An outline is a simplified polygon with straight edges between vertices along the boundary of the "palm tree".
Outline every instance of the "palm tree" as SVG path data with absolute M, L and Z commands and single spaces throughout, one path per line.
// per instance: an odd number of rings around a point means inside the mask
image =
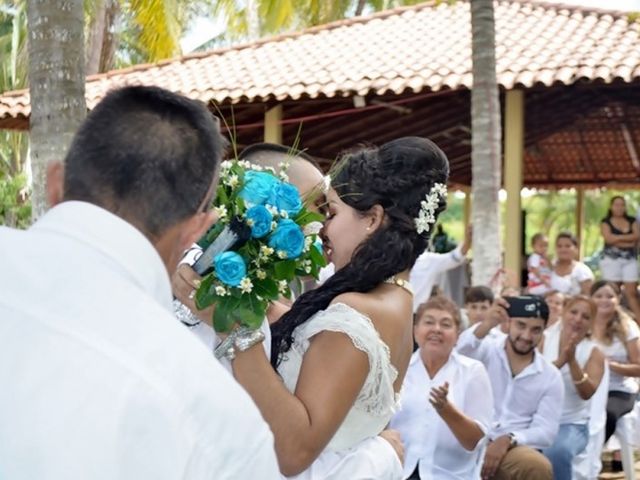
M 472 63 L 473 85 L 471 99 L 472 147 L 472 182 L 473 210 L 473 269 L 472 282 L 476 285 L 489 285 L 494 275 L 501 267 L 500 211 L 498 196 L 501 184 L 501 132 L 500 107 L 496 74 L 495 51 L 495 27 L 493 5 L 493 0 L 474 0 L 470 2 L 472 33 Z
M 84 17 L 82 0 L 28 0 L 27 4 L 30 101 L 31 106 L 30 129 L 31 159 L 33 174 L 32 216 L 34 221 L 43 214 L 47 207 L 45 192 L 46 169 L 49 162 L 62 160 L 76 130 L 86 115 L 84 57 L 77 52 L 84 52 Z

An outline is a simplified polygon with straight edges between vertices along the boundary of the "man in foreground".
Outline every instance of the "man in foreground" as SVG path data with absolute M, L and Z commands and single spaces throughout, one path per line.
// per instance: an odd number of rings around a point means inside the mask
M 59 163 L 48 169 L 48 196 L 53 208 L 26 232 L 0 228 L 0 386 L 0 476 L 4 478 L 82 479 L 279 478 L 271 433 L 251 400 L 189 331 L 173 319 L 169 275 L 175 269 L 184 249 L 198 239 L 216 218 L 207 210 L 215 188 L 224 141 L 212 116 L 202 104 L 154 87 L 129 87 L 110 93 L 90 114 L 74 138 L 66 159 L 64 174 Z

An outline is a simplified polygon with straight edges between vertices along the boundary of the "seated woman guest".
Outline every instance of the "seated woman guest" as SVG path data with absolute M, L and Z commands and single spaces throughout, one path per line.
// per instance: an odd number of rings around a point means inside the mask
M 544 335 L 544 342 L 540 347 L 543 356 L 559 368 L 564 382 L 564 399 L 560 421 L 560 429 L 552 446 L 544 449 L 543 452 L 552 463 L 554 478 L 560 480 L 571 480 L 573 458 L 587 447 L 589 436 L 588 424 L 590 411 L 590 400 L 600 383 L 604 370 L 604 357 L 593 341 L 589 339 L 597 309 L 595 303 L 586 296 L 578 295 L 568 300 L 560 321 L 545 330 Z
M 403 386 L 400 411 L 392 418 L 391 427 L 400 431 L 405 448 L 404 478 L 417 479 L 479 479 L 480 442 L 486 434 L 492 420 L 493 401 L 490 382 L 486 370 L 480 362 L 458 354 L 453 349 L 457 341 L 460 328 L 460 319 L 458 307 L 447 298 L 437 296 L 430 299 L 419 308 L 414 325 L 414 338 L 420 349 L 413 353 Z
M 592 337 L 604 354 L 608 361 L 610 370 L 609 392 L 605 436 L 605 443 L 615 431 L 616 425 L 619 418 L 633 409 L 638 393 L 638 386 L 637 377 L 640 377 L 640 330 L 635 322 L 620 308 L 620 290 L 617 284 L 601 280 L 595 283 L 591 290 L 593 299 L 597 306 L 597 313 L 595 319 Z
M 594 279 L 594 275 L 588 266 L 581 262 L 576 260 L 578 256 L 578 241 L 570 232 L 560 232 L 557 237 L 555 246 L 556 252 L 556 259 L 553 265 L 550 284 L 550 288 L 566 295 L 575 295 L 580 294 L 589 295 L 589 291 Z

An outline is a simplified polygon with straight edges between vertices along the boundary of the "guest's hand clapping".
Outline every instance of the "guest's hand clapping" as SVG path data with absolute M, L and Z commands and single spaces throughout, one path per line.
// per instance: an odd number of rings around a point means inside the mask
M 442 386 L 431 388 L 430 394 L 429 401 L 436 411 L 440 414 L 443 409 L 449 404 L 447 398 L 449 386 L 448 382 L 445 382 Z

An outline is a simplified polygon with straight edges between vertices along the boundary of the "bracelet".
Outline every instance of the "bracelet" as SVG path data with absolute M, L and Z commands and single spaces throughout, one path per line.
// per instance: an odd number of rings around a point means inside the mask
M 236 354 L 236 350 L 242 352 L 263 341 L 265 337 L 264 333 L 260 330 L 253 330 L 246 327 L 239 327 L 231 332 L 215 349 L 214 352 L 216 358 L 220 359 L 224 357 L 231 361 L 235 359 Z
M 578 381 L 573 380 L 574 385 L 578 386 L 586 382 L 589 378 L 588 374 L 585 372 L 583 372 L 583 374 L 582 378 Z

